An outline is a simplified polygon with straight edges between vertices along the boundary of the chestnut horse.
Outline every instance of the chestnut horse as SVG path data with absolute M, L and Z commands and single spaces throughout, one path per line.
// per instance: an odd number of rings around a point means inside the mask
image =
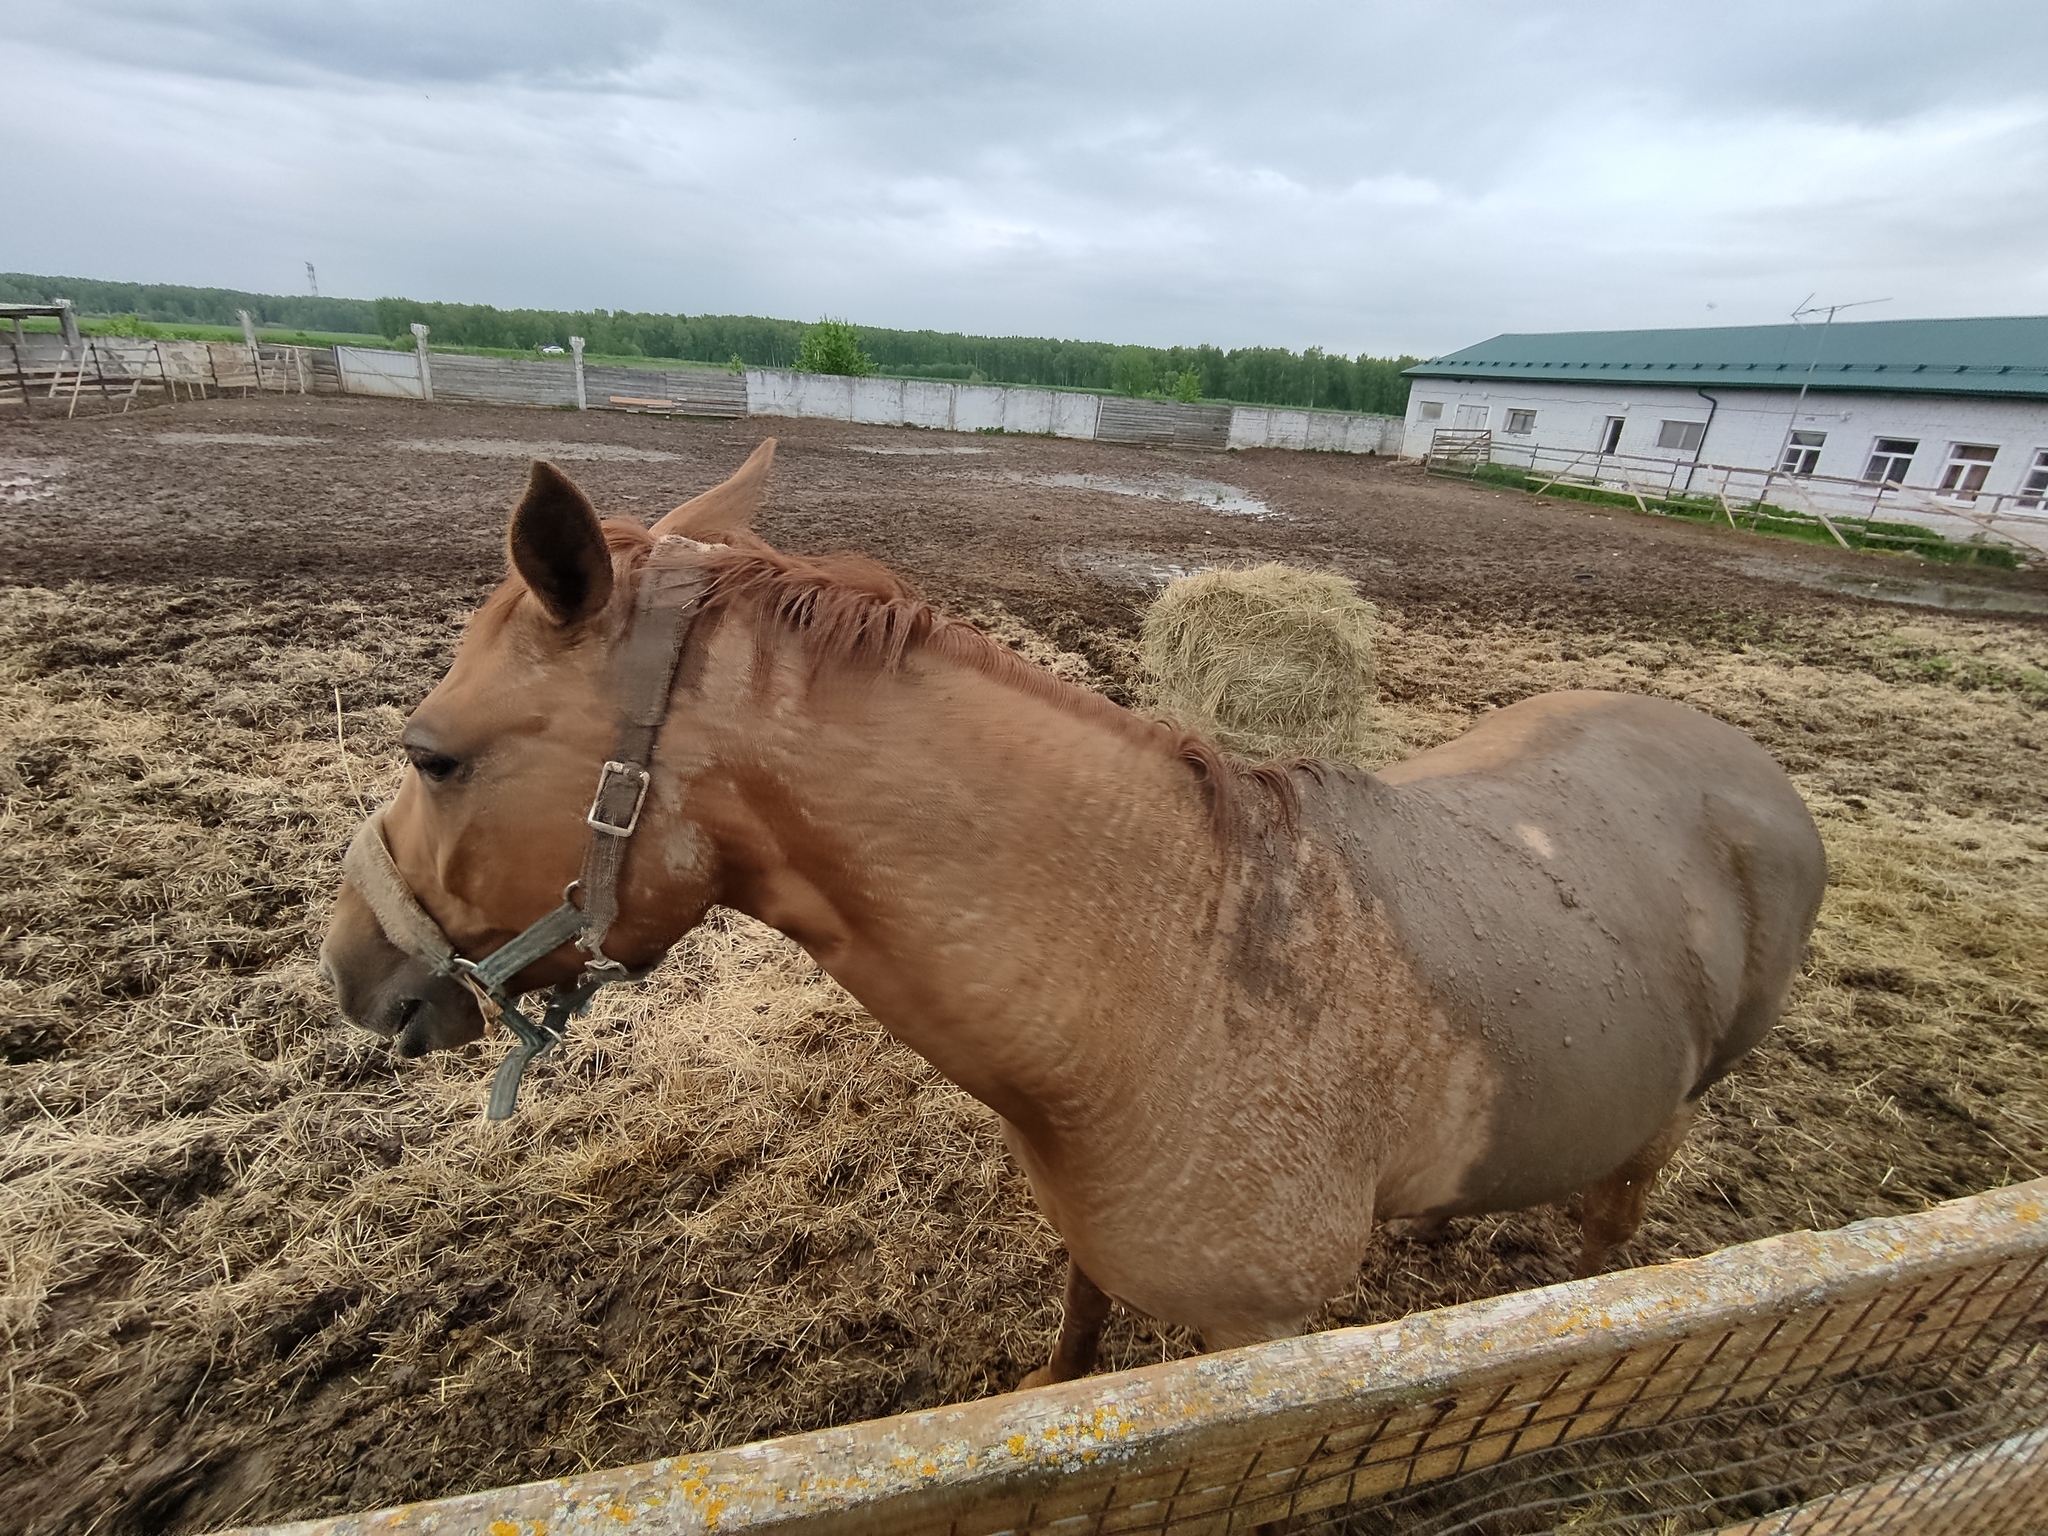
M 510 574 L 471 620 L 452 666 L 403 732 L 412 770 L 380 820 L 388 861 L 459 955 L 484 957 L 558 905 L 580 866 L 590 788 L 619 734 L 618 668 L 641 584 L 676 567 L 702 591 L 659 724 L 644 811 L 619 875 L 606 955 L 630 968 L 651 965 L 718 902 L 752 915 L 797 941 L 892 1033 L 993 1110 L 1070 1257 L 1065 1328 L 1039 1383 L 1088 1371 L 1110 1297 L 1223 1348 L 1291 1333 L 1355 1277 L 1376 1219 L 1421 1225 L 1583 1196 L 1583 1275 L 1631 1234 L 1702 1093 L 1748 1052 L 1777 1017 L 1823 894 L 1824 852 L 1802 800 L 1772 758 L 1740 731 L 1676 703 L 1608 692 L 1551 693 L 1499 710 L 1459 739 L 1376 774 L 1326 762 L 1239 768 L 1203 742 L 1055 679 L 925 605 L 873 563 L 780 554 L 748 531 L 773 450 L 767 441 L 732 480 L 645 527 L 599 516 L 560 471 L 538 463 L 509 527 Z M 392 941 L 365 896 L 344 882 L 321 957 L 344 1014 L 413 1054 L 478 1038 L 486 1023 L 471 990 Z M 582 962 L 568 944 L 519 971 L 513 990 L 564 982 Z

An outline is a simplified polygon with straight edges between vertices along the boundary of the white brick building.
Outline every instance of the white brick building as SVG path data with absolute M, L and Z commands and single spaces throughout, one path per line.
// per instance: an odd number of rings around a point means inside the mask
M 1684 488 L 1694 466 L 1718 466 L 1895 486 L 1961 502 L 1998 497 L 2037 507 L 2048 494 L 2048 317 L 1844 323 L 1651 331 L 1504 335 L 1415 367 L 1402 451 L 1420 457 L 1439 429 L 1489 430 L 1496 445 L 1672 462 L 1675 487 Z

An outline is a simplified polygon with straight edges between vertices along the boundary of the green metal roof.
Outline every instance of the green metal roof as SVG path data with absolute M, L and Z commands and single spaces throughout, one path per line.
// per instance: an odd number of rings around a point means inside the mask
M 1503 335 L 1405 370 L 1410 377 L 1673 384 L 1694 387 L 1797 389 L 1810 375 L 1811 389 L 2048 397 L 2048 316 L 1837 322 L 1824 330 L 1820 324 Z

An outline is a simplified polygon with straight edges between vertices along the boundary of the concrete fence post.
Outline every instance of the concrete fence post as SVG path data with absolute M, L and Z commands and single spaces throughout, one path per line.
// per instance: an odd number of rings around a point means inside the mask
M 430 328 L 423 323 L 415 322 L 410 325 L 410 330 L 415 339 L 416 345 L 418 373 L 423 399 L 430 402 L 434 400 L 427 338 Z
M 75 311 L 70 300 L 60 299 L 56 301 L 61 311 L 59 317 L 63 346 L 67 354 L 82 350 L 82 342 Z M 20 328 L 17 320 L 16 328 L 18 333 Z
M 583 356 L 585 345 L 585 339 L 579 336 L 571 336 L 569 339 L 571 348 L 577 410 L 587 410 Z

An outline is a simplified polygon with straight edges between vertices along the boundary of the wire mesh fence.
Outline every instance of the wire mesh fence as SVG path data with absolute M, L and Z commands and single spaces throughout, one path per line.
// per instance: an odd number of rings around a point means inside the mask
M 1533 1532 L 1846 1536 L 2048 1532 L 2048 1179 L 1903 1217 L 1746 1244 L 1708 1257 L 976 1403 L 632 1468 L 289 1527 L 298 1536 L 407 1536 L 487 1529 L 500 1536 L 635 1532 L 929 1533 L 933 1536 L 1329 1531 L 1355 1536 L 1520 1536 Z
M 1566 1527 L 1575 1532 L 1677 1533 L 1723 1529 L 1928 1532 L 1965 1500 L 2002 1511 L 1998 1530 L 2048 1529 L 2048 1484 L 2027 1476 L 2048 1418 L 2048 1381 L 2042 1369 L 2043 1277 L 2041 1261 L 2025 1260 L 1965 1273 L 1873 1298 L 1615 1357 L 1585 1376 L 1517 1381 L 1425 1432 L 1376 1439 L 1374 1451 L 1395 1450 L 1384 1462 L 1368 1458 L 1335 1493 L 1341 1500 L 1368 1493 L 1369 1508 L 1338 1523 L 1349 1533 L 1502 1536 Z M 1431 1478 L 1428 1459 L 1457 1445 L 1458 1471 Z

